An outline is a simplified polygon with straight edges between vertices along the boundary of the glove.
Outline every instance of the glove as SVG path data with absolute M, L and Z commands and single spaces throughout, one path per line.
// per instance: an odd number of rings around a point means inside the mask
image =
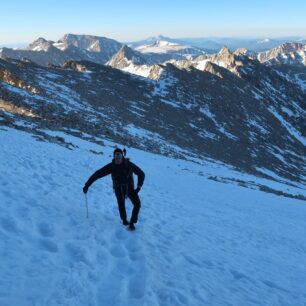
M 88 191 L 88 186 L 86 185 L 85 184 L 83 188 L 83 192 L 85 195 Z
M 137 195 L 141 189 L 142 188 L 138 186 L 138 187 L 134 190 Z

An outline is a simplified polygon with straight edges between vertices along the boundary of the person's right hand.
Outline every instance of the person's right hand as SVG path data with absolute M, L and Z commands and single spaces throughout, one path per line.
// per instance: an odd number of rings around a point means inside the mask
M 86 185 L 85 184 L 83 188 L 83 192 L 85 195 L 88 191 L 88 186 Z

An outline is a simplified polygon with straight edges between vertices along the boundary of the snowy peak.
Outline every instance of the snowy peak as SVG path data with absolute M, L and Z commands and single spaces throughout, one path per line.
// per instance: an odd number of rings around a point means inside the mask
M 166 60 L 175 59 L 180 60 L 186 58 L 196 57 L 207 53 L 203 49 L 187 45 L 180 44 L 176 42 L 169 40 L 160 39 L 156 39 L 150 43 L 141 45 L 135 48 L 138 51 L 144 53 L 156 54 L 165 55 L 169 57 L 164 59 Z
M 132 49 L 126 45 L 124 45 L 111 59 L 107 64 L 112 67 L 115 68 L 121 69 L 126 67 L 132 63 L 138 65 L 144 65 L 146 62 L 144 58 L 141 53 L 136 51 Z
M 227 47 L 223 47 L 217 54 L 213 55 L 210 59 L 210 61 L 216 64 L 225 68 L 227 68 L 235 66 L 235 63 L 236 59 L 234 54 L 230 52 L 230 51 Z
M 27 47 L 27 50 L 36 51 L 44 51 L 46 52 L 50 50 L 50 47 L 52 50 L 53 44 L 54 42 L 49 40 L 49 41 L 44 38 L 40 37 L 32 43 Z
M 0 54 L 2 58 L 8 57 L 17 59 L 21 59 L 24 57 L 28 58 L 34 62 L 44 66 L 49 64 L 56 65 L 61 65 L 68 60 L 84 60 L 91 61 L 96 63 L 105 64 L 114 54 L 118 52 L 122 45 L 122 44 L 112 39 L 89 35 L 84 35 L 66 34 L 64 37 L 56 42 L 48 41 L 42 37 L 31 43 L 27 49 L 17 49 L 5 48 Z M 44 51 L 44 55 L 40 52 L 36 51 Z
M 89 51 L 94 52 L 100 52 L 101 50 L 101 46 L 99 38 L 100 37 L 88 35 L 84 35 L 66 34 L 63 38 L 59 40 L 59 43 L 63 43 L 67 46 L 72 45 L 80 49 Z
M 257 42 L 260 44 L 270 43 L 271 41 L 272 40 L 268 38 L 264 38 L 266 39 L 263 39 Z
M 224 47 L 219 51 L 219 55 L 224 56 L 228 56 L 232 54 L 229 49 L 229 48 L 225 46 L 226 47 Z
M 144 53 L 165 53 L 185 49 L 188 47 L 179 44 L 167 41 L 159 40 L 157 40 L 152 43 L 147 45 L 143 45 L 136 48 L 136 50 L 137 50 Z
M 147 78 L 156 79 L 158 78 L 158 72 L 156 76 L 157 67 L 154 63 L 154 61 L 158 62 L 160 58 L 154 59 L 149 55 L 141 53 L 125 45 L 111 58 L 112 59 L 106 63 L 113 68 L 119 69 L 132 74 Z
M 159 36 L 150 37 L 144 41 L 147 41 L 147 44 L 153 44 L 159 41 L 164 41 L 169 42 L 174 41 L 171 38 L 163 36 L 164 35 L 157 35 Z
M 306 48 L 305 44 L 299 43 L 285 43 L 283 44 L 282 44 L 276 48 L 275 47 L 272 51 L 276 50 L 274 51 L 281 53 L 287 53 L 294 52 L 305 51 L 306 49 Z
M 156 40 L 155 43 L 152 44 L 152 46 L 160 47 L 173 46 L 181 46 L 177 43 L 171 42 L 170 41 L 160 40 Z
M 233 54 L 227 47 L 223 47 L 217 54 L 213 55 L 209 58 L 209 61 L 215 64 L 228 70 L 233 73 L 239 77 L 243 76 L 242 75 L 241 73 L 245 73 L 246 74 L 251 73 L 249 72 L 253 70 L 253 64 L 251 60 L 255 57 L 257 57 L 246 49 L 242 49 L 236 50 Z
M 284 43 L 277 47 L 265 52 L 262 52 L 258 53 L 258 59 L 260 62 L 272 64 L 285 64 L 302 65 L 306 66 L 306 45 L 302 43 Z
M 256 58 L 256 53 L 247 49 L 248 48 L 239 48 L 235 50 L 234 53 L 236 55 L 242 55 L 247 56 L 251 58 Z
M 157 41 L 162 41 L 175 42 L 175 40 L 171 38 L 163 36 L 164 35 L 159 35 L 157 36 L 149 37 L 149 38 L 142 40 L 134 42 L 133 42 L 129 45 L 133 48 L 136 48 L 140 46 L 149 45 L 155 44 Z
M 118 50 L 121 46 L 121 44 L 116 41 L 112 39 L 90 35 L 82 35 L 70 34 L 66 34 L 63 38 L 58 41 L 67 45 L 72 45 L 82 50 L 86 50 L 92 52 L 101 52 L 105 50 L 103 49 L 112 49 L 112 50 L 116 49 Z

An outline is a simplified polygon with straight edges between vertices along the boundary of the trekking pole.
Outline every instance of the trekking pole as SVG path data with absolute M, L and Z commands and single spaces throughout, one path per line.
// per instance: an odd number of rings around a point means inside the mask
M 85 194 L 85 198 L 87 213 L 87 219 L 89 217 L 88 214 L 88 207 L 87 194 Z

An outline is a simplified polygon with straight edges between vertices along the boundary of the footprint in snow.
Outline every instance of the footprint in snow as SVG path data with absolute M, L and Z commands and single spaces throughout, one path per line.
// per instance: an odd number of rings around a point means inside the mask
M 55 235 L 54 232 L 54 226 L 51 224 L 44 222 L 42 222 L 38 224 L 38 230 L 41 235 L 45 237 L 53 237 Z
M 42 249 L 49 252 L 54 253 L 56 253 L 58 251 L 58 247 L 56 243 L 55 243 L 50 240 L 44 239 L 40 239 L 39 243 Z
M 188 255 L 183 255 L 186 261 L 191 264 L 198 267 L 202 267 L 201 263 L 199 262 L 194 258 Z
M 123 290 L 123 282 L 124 278 L 122 276 L 120 277 L 115 273 L 109 273 L 104 279 L 97 287 L 98 288 L 96 294 L 98 305 L 125 305 L 122 302 L 121 294 Z
M 263 283 L 270 288 L 281 291 L 286 292 L 288 293 L 289 291 L 287 289 L 283 288 L 277 284 L 271 281 L 267 280 L 262 280 L 262 284 Z
M 118 239 L 119 240 L 123 240 L 127 239 L 127 234 L 129 233 L 127 233 L 123 230 L 122 229 L 118 229 L 118 231 L 117 229 L 114 235 L 114 237 Z
M 18 233 L 19 230 L 18 229 L 17 223 L 15 219 L 11 217 L 5 217 L 7 218 L 2 218 L 0 222 L 1 226 L 5 231 L 13 233 Z
M 112 255 L 113 256 L 117 258 L 125 257 L 126 256 L 126 252 L 124 248 L 119 244 L 117 245 L 115 245 L 111 247 L 110 252 Z
M 238 271 L 234 270 L 230 270 L 231 273 L 234 278 L 234 279 L 239 280 L 245 280 L 249 281 L 253 283 L 254 281 L 252 280 L 246 275 Z
M 20 206 L 22 207 L 17 207 L 17 209 L 15 211 L 15 215 L 20 218 L 25 219 L 27 219 L 29 216 L 29 208 L 24 206 Z
M 78 245 L 77 241 L 76 243 L 74 243 L 70 242 L 66 244 L 66 247 L 67 253 L 71 260 L 77 262 L 83 262 L 87 264 L 89 264 L 90 263 L 89 256 L 87 249 L 82 246 Z
M 129 279 L 128 284 L 129 296 L 136 299 L 140 299 L 140 298 L 144 297 L 145 293 L 146 285 L 146 280 L 145 271 L 142 272 L 144 273 L 138 273 L 133 276 Z

